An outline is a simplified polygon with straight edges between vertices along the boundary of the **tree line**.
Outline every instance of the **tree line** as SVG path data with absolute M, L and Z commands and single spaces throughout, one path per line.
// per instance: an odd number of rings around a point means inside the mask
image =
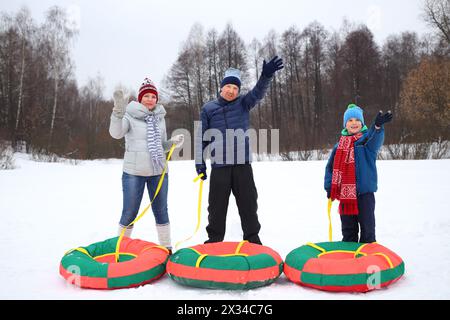
M 264 100 L 252 112 L 251 124 L 254 129 L 280 129 L 280 151 L 287 156 L 290 151 L 301 151 L 306 160 L 311 150 L 331 148 L 342 128 L 342 116 L 348 103 L 358 103 L 365 111 L 365 120 L 369 125 L 379 110 L 393 110 L 395 118 L 386 137 L 386 145 L 439 142 L 447 142 L 450 137 L 450 48 L 449 3 L 444 0 L 424 0 L 423 18 L 433 29 L 433 33 L 421 37 L 412 31 L 389 36 L 380 46 L 375 42 L 373 32 L 365 25 L 356 25 L 344 20 L 340 30 L 329 31 L 318 22 L 312 22 L 303 29 L 293 26 L 281 33 L 272 30 L 262 39 L 254 39 L 249 43 L 245 42 L 230 23 L 220 33 L 215 29 L 205 30 L 201 24 L 194 24 L 175 61 L 167 73 L 161 89 L 166 97 L 168 133 L 177 128 L 187 128 L 192 134 L 194 124 L 204 103 L 217 97 L 225 70 L 229 67 L 239 68 L 242 72 L 243 83 L 242 92 L 252 88 L 261 72 L 263 60 L 278 55 L 284 59 L 285 68 L 275 76 Z M 73 73 L 74 62 L 70 60 L 70 49 L 78 34 L 70 28 L 64 10 L 54 6 L 47 11 L 45 22 L 37 26 L 26 7 L 14 15 L 2 14 L 0 18 L 0 140 L 11 141 L 13 147 L 24 140 L 28 152 L 48 152 L 79 159 L 122 157 L 124 141 L 115 141 L 109 136 L 108 129 L 112 100 L 103 96 L 104 85 L 100 76 L 92 77 L 85 86 L 79 88 Z M 402 151 L 392 146 L 391 154 L 401 159 Z
M 102 78 L 98 75 L 88 80 L 86 85 L 78 87 L 74 74 L 74 63 L 70 58 L 70 50 L 77 36 L 76 30 L 72 28 L 66 12 L 62 8 L 55 6 L 46 11 L 45 20 L 41 25 L 36 24 L 27 8 L 23 7 L 14 15 L 2 13 L 0 17 L 0 140 L 7 141 L 16 148 L 25 146 L 28 153 L 51 153 L 70 158 L 83 159 L 91 159 L 109 157 L 120 157 L 123 151 L 123 142 L 112 140 L 108 131 L 112 101 L 103 97 L 104 86 Z
M 206 102 L 217 97 L 220 82 L 227 67 L 236 67 L 242 70 L 247 90 L 251 88 L 260 76 L 263 59 L 269 59 L 276 54 L 284 59 L 285 69 L 276 75 L 264 100 L 252 113 L 252 126 L 256 129 L 280 129 L 280 151 L 287 155 L 291 151 L 304 151 L 306 159 L 313 149 L 331 148 L 342 128 L 342 116 L 348 104 L 353 103 L 359 104 L 365 111 L 365 120 L 369 125 L 379 110 L 391 110 L 395 115 L 395 122 L 390 126 L 386 141 L 388 145 L 411 143 L 441 142 L 449 139 L 450 116 L 450 68 L 448 36 L 438 28 L 436 34 L 420 37 L 412 31 L 390 36 L 380 47 L 374 40 L 373 34 L 366 25 L 354 25 L 345 20 L 340 31 L 328 31 L 319 22 L 312 22 L 302 30 L 293 26 L 279 35 L 273 30 L 261 41 L 255 38 L 247 45 L 230 23 L 220 34 L 214 29 L 206 30 L 199 24 L 194 25 L 167 77 L 165 85 L 171 95 L 171 106 L 178 116 L 171 123 L 192 130 L 192 122 L 198 118 L 200 108 Z M 390 153 L 395 157 L 398 150 L 393 148 Z

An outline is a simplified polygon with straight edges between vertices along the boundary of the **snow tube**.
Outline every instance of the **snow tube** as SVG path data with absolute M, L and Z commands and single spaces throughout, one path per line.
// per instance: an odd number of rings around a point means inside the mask
M 118 236 L 104 241 L 92 244 L 86 247 L 81 247 L 71 250 L 65 254 L 60 263 L 60 274 L 69 282 L 83 288 L 102 289 L 113 289 L 135 287 L 149 283 L 160 277 L 165 273 L 165 269 L 169 254 L 167 249 L 154 243 L 123 237 L 119 250 L 119 260 L 115 263 L 115 253 Z
M 310 243 L 293 250 L 287 255 L 284 267 L 284 272 L 289 280 L 300 285 L 317 289 L 336 292 L 366 292 L 386 286 L 398 280 L 404 273 L 404 263 L 398 255 L 378 243 L 365 244 L 350 242 L 325 242 L 316 244 Z
M 179 250 L 172 255 L 167 264 L 167 272 L 170 278 L 181 284 L 194 287 L 213 289 L 240 290 L 245 290 L 268 285 L 274 282 L 280 275 L 282 271 L 283 262 L 279 254 L 268 247 L 243 241 L 244 242 L 222 242 L 199 245 Z

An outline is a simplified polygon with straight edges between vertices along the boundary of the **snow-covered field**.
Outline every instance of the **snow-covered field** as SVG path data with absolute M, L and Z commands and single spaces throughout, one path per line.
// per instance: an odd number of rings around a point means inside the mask
M 405 260 L 406 274 L 402 279 L 388 288 L 364 294 L 329 293 L 301 287 L 289 282 L 283 274 L 273 285 L 253 290 L 235 292 L 198 289 L 179 285 L 166 276 L 151 284 L 139 288 L 108 291 L 87 290 L 68 285 L 58 273 L 60 259 L 67 250 L 79 246 L 83 246 L 115 236 L 122 205 L 121 176 L 121 160 L 85 161 L 76 166 L 62 163 L 39 163 L 30 161 L 25 155 L 16 154 L 18 169 L 0 171 L 0 210 L 1 216 L 0 249 L 3 257 L 0 266 L 0 299 L 181 299 L 196 300 L 223 299 L 227 300 L 330 299 L 450 299 L 450 160 L 404 161 L 378 161 L 379 187 L 376 197 L 377 240 L 401 256 Z M 307 162 L 258 162 L 253 164 L 255 179 L 259 195 L 259 215 L 262 228 L 260 235 L 263 243 L 278 251 L 283 258 L 293 249 L 308 242 L 328 241 L 327 203 L 323 185 L 324 160 Z M 169 208 L 174 243 L 191 235 L 195 229 L 198 185 L 192 182 L 195 175 L 193 161 L 179 161 L 170 163 Z M 241 227 L 235 203 L 232 198 L 228 214 L 226 241 L 241 241 Z M 150 211 L 136 226 L 133 237 L 154 242 L 157 238 L 153 217 Z M 208 180 L 205 186 L 201 231 L 184 246 L 202 243 L 206 238 Z M 334 240 L 340 240 L 340 222 L 335 203 L 333 210 Z M 144 198 L 141 209 L 148 205 L 148 198 Z

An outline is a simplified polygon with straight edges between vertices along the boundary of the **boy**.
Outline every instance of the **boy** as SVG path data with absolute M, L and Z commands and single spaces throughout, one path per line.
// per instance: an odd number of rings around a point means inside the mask
M 365 124 L 362 109 L 354 104 L 350 104 L 344 115 L 343 128 L 339 142 L 334 148 L 328 161 L 325 173 L 324 185 L 328 199 L 340 201 L 339 209 L 342 225 L 343 242 L 358 242 L 359 226 L 361 230 L 359 242 L 364 243 L 376 242 L 375 229 L 375 199 L 374 194 L 377 190 L 377 177 L 376 160 L 378 152 L 384 142 L 384 124 L 390 122 L 394 115 L 389 111 L 384 114 L 381 110 L 376 117 L 374 124 L 369 130 Z

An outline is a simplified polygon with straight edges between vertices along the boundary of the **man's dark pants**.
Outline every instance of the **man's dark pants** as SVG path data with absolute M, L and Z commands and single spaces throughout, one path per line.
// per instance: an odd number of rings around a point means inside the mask
M 241 220 L 241 224 L 243 232 L 243 239 L 256 244 L 261 244 L 258 234 L 261 226 L 258 220 L 257 211 L 257 199 L 258 195 L 254 181 L 252 168 L 250 164 L 237 165 L 221 167 L 212 169 L 210 179 L 209 204 L 208 210 L 209 214 L 208 219 L 209 223 L 206 229 L 209 239 L 204 243 L 219 242 L 224 240 L 226 225 L 226 218 L 230 194 L 232 192 L 235 198 Z

